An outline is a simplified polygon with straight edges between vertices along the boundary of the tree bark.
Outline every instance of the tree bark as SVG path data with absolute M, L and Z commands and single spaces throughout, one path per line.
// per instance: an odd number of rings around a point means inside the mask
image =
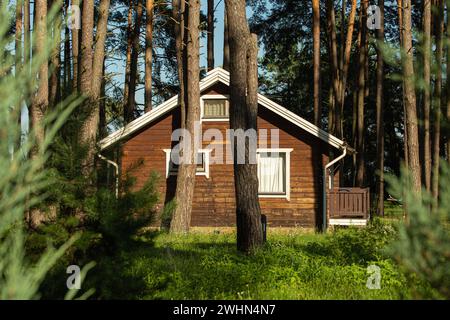
M 23 11 L 23 21 L 24 41 L 24 45 L 23 52 L 24 58 L 23 60 L 25 65 L 27 66 L 31 58 L 30 57 L 31 49 L 30 44 L 31 46 L 30 37 L 30 4 L 29 0 L 24 0 Z
M 406 129 L 407 125 L 406 112 L 406 103 L 405 99 L 406 99 L 404 79 L 402 81 L 402 88 L 403 96 L 402 94 L 403 110 L 403 114 L 404 134 L 404 138 L 403 136 L 404 144 L 404 159 L 405 165 L 409 165 L 408 147 L 407 143 L 408 139 L 407 134 L 408 136 L 408 133 Z M 403 0 L 397 0 L 397 4 L 399 32 L 399 39 L 400 47 L 403 48 Z
M 186 55 L 184 42 L 185 32 L 185 11 L 186 5 L 184 0 L 173 0 L 172 3 L 173 10 L 172 11 L 173 15 L 173 19 L 176 21 L 174 29 L 175 33 L 176 50 L 177 62 L 177 69 L 179 86 L 178 103 L 180 105 L 181 113 L 181 128 L 185 128 L 186 120 L 185 88 L 185 83 Z
M 340 81 L 339 76 L 338 51 L 337 46 L 336 25 L 335 16 L 334 2 L 331 0 L 327 0 L 326 5 L 327 3 L 328 28 L 328 32 L 330 53 L 331 75 L 332 73 L 331 79 L 333 90 L 334 103 L 333 114 L 333 124 L 331 133 L 339 137 L 342 135 L 341 121 L 340 110 L 339 106 L 341 105 L 340 101 L 339 84 Z
M 447 67 L 446 88 L 446 116 L 447 124 L 450 124 L 450 68 L 448 67 Z M 448 14 L 450 11 L 450 5 L 447 1 L 446 9 L 447 7 L 447 33 L 446 37 L 447 41 L 447 66 L 449 66 L 450 66 L 450 15 Z M 448 132 L 447 137 L 446 146 L 447 160 L 450 165 L 450 135 Z
M 346 38 L 345 44 L 345 48 L 343 60 L 343 67 L 341 80 L 340 85 L 340 99 L 341 101 L 340 110 L 341 116 L 344 112 L 345 98 L 345 90 L 346 92 L 348 74 L 350 62 L 351 51 L 353 36 L 355 19 L 357 6 L 357 0 L 353 0 L 352 3 L 349 19 Z
M 153 34 L 153 10 L 154 4 L 153 0 L 146 0 L 146 26 L 145 49 L 145 110 L 143 111 L 147 112 L 151 111 L 152 107 L 152 66 Z
M 124 118 L 126 123 L 131 122 L 134 118 L 135 113 L 136 109 L 136 103 L 135 99 L 137 78 L 138 74 L 138 59 L 140 47 L 139 41 L 141 24 L 143 9 L 142 5 L 139 0 L 136 0 L 135 9 L 136 13 L 136 17 L 133 30 L 132 37 L 132 49 L 130 65 L 129 90 L 127 104 L 125 109 Z
M 406 131 L 407 136 L 408 160 L 408 165 L 412 180 L 414 192 L 421 193 L 421 172 L 419 152 L 418 129 L 418 124 L 415 87 L 414 82 L 415 76 L 413 60 L 412 34 L 411 7 L 411 0 L 403 0 L 403 20 L 402 41 L 403 59 L 402 59 L 405 101 Z
M 229 33 L 228 22 L 226 4 L 225 2 L 224 9 L 224 34 L 223 55 L 223 69 L 229 71 L 230 69 L 230 56 L 229 37 Z
M 32 155 L 36 155 L 43 143 L 45 134 L 43 122 L 43 119 L 47 110 L 48 104 L 48 64 L 45 62 L 40 65 L 38 75 L 38 89 L 32 101 L 30 111 L 30 123 L 35 135 L 36 143 L 36 147 L 32 150 Z M 45 56 L 47 39 L 47 0 L 35 0 L 35 13 L 34 17 L 35 29 L 34 56 Z
M 188 162 L 180 163 L 177 177 L 176 200 L 176 208 L 173 215 L 170 228 L 171 233 L 185 233 L 189 232 L 196 174 L 196 157 L 198 150 L 198 143 L 194 134 L 196 123 L 199 123 L 200 119 L 199 55 L 200 8 L 200 4 L 199 0 L 190 0 L 188 6 L 186 37 L 187 38 L 186 45 L 186 73 L 185 90 L 187 98 L 186 102 L 187 111 L 185 128 L 191 137 L 190 141 L 184 141 L 186 147 L 183 151 L 188 153 L 184 155 Z
M 245 8 L 245 0 L 226 0 L 229 29 L 230 59 L 230 128 L 234 130 L 240 129 L 245 131 L 249 129 L 256 130 L 257 110 L 257 45 L 256 36 L 251 36 L 248 27 Z M 245 149 L 245 164 L 238 164 L 237 159 L 238 146 L 234 139 L 234 172 L 236 207 L 237 235 L 237 249 L 248 254 L 262 245 L 261 210 L 259 203 L 258 193 L 257 165 L 250 163 L 250 148 L 257 148 L 246 141 Z
M 108 134 L 107 126 L 106 109 L 106 99 L 104 98 L 106 94 L 105 90 L 106 88 L 104 78 L 105 80 L 105 60 L 103 60 L 103 64 L 102 79 L 100 95 L 101 98 L 99 104 L 99 138 L 101 139 L 105 138 Z
M 436 73 L 436 78 L 433 99 L 434 126 L 433 149 L 432 185 L 432 193 L 436 204 L 439 196 L 439 180 L 440 158 L 440 135 L 441 127 L 440 123 L 441 119 L 441 110 L 442 88 L 443 44 L 442 33 L 443 35 L 444 23 L 443 17 L 444 9 L 444 5 L 443 0 L 437 0 L 436 3 L 435 19 L 436 23 L 435 25 L 436 29 L 436 62 L 438 67 Z
M 356 153 L 356 186 L 360 187 L 364 186 L 365 180 L 365 134 L 364 136 L 365 130 L 364 115 L 366 91 L 366 72 L 365 70 L 367 62 L 367 43 L 366 39 L 367 35 L 367 16 L 368 0 L 362 0 L 360 8 L 361 22 L 360 24 L 361 28 L 361 37 L 359 43 L 360 48 L 359 53 L 358 90 L 357 121 Z
M 376 116 L 377 138 L 377 168 L 378 172 L 377 183 L 377 211 L 378 215 L 383 216 L 384 214 L 384 63 L 382 51 L 379 47 L 377 50 L 377 75 L 376 98 Z M 378 41 L 384 43 L 385 39 L 384 30 L 384 0 L 378 0 L 378 6 L 380 9 L 380 28 L 377 32 Z
M 51 72 L 49 80 L 49 106 L 53 108 L 59 102 L 60 98 L 60 54 L 61 30 L 61 21 L 59 15 L 52 24 L 53 29 L 51 30 L 52 36 L 56 44 L 52 51 L 50 59 Z M 53 5 L 55 1 L 51 0 L 53 1 L 49 1 L 50 4 Z M 62 14 L 62 12 L 59 13 Z
M 71 84 L 71 60 L 70 37 L 70 31 L 67 25 L 65 26 L 64 41 L 64 66 L 63 64 L 64 69 L 63 88 L 64 96 L 68 96 L 71 90 L 72 85 Z M 69 6 L 69 0 L 65 0 L 64 9 L 64 15 L 67 21 Z
M 15 29 L 15 73 L 17 77 L 22 68 L 23 64 L 22 60 L 23 56 L 22 51 L 22 42 L 23 20 L 22 22 L 23 15 L 23 11 L 22 2 L 16 2 L 16 6 Z M 14 109 L 14 115 L 17 119 L 20 128 L 21 125 L 21 119 L 22 99 L 20 99 L 17 105 Z M 16 147 L 20 148 L 20 139 L 19 139 Z
M 87 175 L 91 174 L 94 168 L 96 140 L 97 140 L 99 128 L 99 110 L 101 90 L 103 81 L 103 69 L 105 53 L 105 45 L 107 29 L 107 24 L 109 12 L 110 0 L 100 0 L 99 13 L 95 43 L 95 50 L 93 54 L 93 11 L 83 6 L 81 57 L 81 70 L 83 70 L 81 75 L 80 90 L 87 98 L 85 105 L 88 116 L 83 126 L 81 134 L 81 142 L 88 145 L 88 152 L 84 167 L 84 174 Z M 85 4 L 91 0 L 85 0 Z M 93 2 L 91 7 L 93 9 Z
M 22 42 L 23 22 L 22 23 L 23 16 L 23 11 L 22 2 L 17 3 L 16 1 L 16 7 L 15 28 L 15 65 L 16 73 L 22 66 Z
M 313 16 L 313 47 L 314 55 L 313 59 L 314 77 L 314 124 L 320 128 L 321 116 L 321 89 L 320 66 L 320 0 L 312 0 Z
M 80 34 L 78 29 L 74 28 L 72 28 L 72 62 L 73 74 L 72 85 L 75 92 L 79 91 L 80 85 L 80 75 L 79 77 L 80 69 L 79 61 L 80 41 Z M 72 0 L 72 4 L 75 5 L 79 6 L 80 4 L 80 0 Z
M 89 99 L 91 98 L 92 92 L 91 84 L 92 78 L 92 69 L 93 55 L 92 51 L 93 45 L 94 14 L 94 0 L 83 0 L 81 33 L 80 72 L 79 76 L 80 78 L 80 93 Z
M 431 0 L 424 0 L 423 27 L 423 75 L 425 84 L 425 88 L 423 98 L 423 121 L 424 125 L 423 138 L 423 145 L 421 149 L 423 153 L 422 157 L 423 159 L 423 176 L 425 183 L 425 187 L 427 191 L 431 191 L 431 158 L 430 135 L 430 119 L 431 97 L 431 23 Z
M 126 52 L 125 75 L 123 99 L 124 115 L 127 107 L 129 91 L 130 71 L 132 48 L 132 44 L 133 22 L 133 0 L 129 0 L 129 3 L 127 19 L 127 45 Z
M 208 0 L 207 3 L 207 65 L 208 71 L 214 69 L 214 14 L 214 0 Z

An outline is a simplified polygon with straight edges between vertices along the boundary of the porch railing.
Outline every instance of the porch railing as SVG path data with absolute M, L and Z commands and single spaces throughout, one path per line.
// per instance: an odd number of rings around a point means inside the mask
M 329 201 L 329 215 L 331 219 L 347 218 L 358 219 L 368 219 L 370 212 L 370 192 L 369 188 L 337 188 L 329 191 L 328 195 Z

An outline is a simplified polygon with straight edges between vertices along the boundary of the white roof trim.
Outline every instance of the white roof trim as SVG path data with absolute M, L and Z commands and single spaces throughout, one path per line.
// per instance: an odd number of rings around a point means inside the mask
M 178 94 L 155 108 L 150 112 L 145 114 L 131 122 L 124 127 L 114 132 L 99 142 L 100 149 L 103 150 L 132 134 L 176 107 L 178 103 Z M 258 103 L 263 106 L 294 124 L 313 135 L 317 137 L 334 147 L 339 149 L 345 146 L 345 142 L 330 134 L 285 108 L 264 96 L 258 93 Z M 200 92 L 204 90 L 218 82 L 221 82 L 229 87 L 229 72 L 219 67 L 207 72 L 207 76 L 200 81 Z

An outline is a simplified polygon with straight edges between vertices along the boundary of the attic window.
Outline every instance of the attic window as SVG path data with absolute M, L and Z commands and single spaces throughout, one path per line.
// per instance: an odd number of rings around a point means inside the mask
M 202 99 L 203 103 L 202 104 L 202 119 L 205 120 L 215 121 L 222 120 L 229 120 L 229 102 L 226 96 L 217 95 L 219 96 L 204 96 Z

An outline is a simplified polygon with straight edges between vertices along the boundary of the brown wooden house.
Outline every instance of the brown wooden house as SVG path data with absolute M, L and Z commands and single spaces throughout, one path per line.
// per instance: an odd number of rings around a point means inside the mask
M 356 207 L 351 210 L 341 207 L 346 205 L 340 202 L 339 181 L 334 165 L 350 151 L 345 143 L 259 93 L 258 100 L 258 172 L 261 208 L 271 226 L 296 227 L 316 227 L 325 224 L 333 224 L 334 213 L 330 212 L 328 202 L 343 212 L 358 211 Z M 199 152 L 199 163 L 197 172 L 192 213 L 191 226 L 223 227 L 235 225 L 235 210 L 233 165 L 229 163 L 219 163 L 212 161 L 217 151 L 212 151 L 210 146 L 222 148 L 225 155 L 230 146 L 227 141 L 218 141 L 205 138 L 211 130 L 220 131 L 225 138 L 229 124 L 228 114 L 229 102 L 229 73 L 221 68 L 215 68 L 200 82 L 201 96 L 201 131 L 204 135 L 203 145 Z M 160 208 L 174 196 L 176 183 L 176 168 L 171 161 L 171 150 L 174 144 L 171 140 L 172 132 L 180 126 L 180 109 L 177 104 L 179 97 L 175 96 L 107 137 L 100 142 L 102 157 L 109 158 L 110 163 L 118 164 L 119 176 L 139 160 L 144 162 L 134 173 L 137 180 L 136 188 L 141 187 L 153 171 L 159 172 L 160 178 L 158 186 L 161 197 Z M 337 218 L 347 218 L 349 224 L 358 224 L 365 223 L 367 216 L 361 216 L 352 215 L 346 216 L 341 214 Z M 277 132 L 279 136 L 278 146 L 271 143 L 273 132 Z M 328 154 L 333 154 L 336 160 L 330 162 Z M 334 192 L 339 195 L 332 198 L 327 198 Z

